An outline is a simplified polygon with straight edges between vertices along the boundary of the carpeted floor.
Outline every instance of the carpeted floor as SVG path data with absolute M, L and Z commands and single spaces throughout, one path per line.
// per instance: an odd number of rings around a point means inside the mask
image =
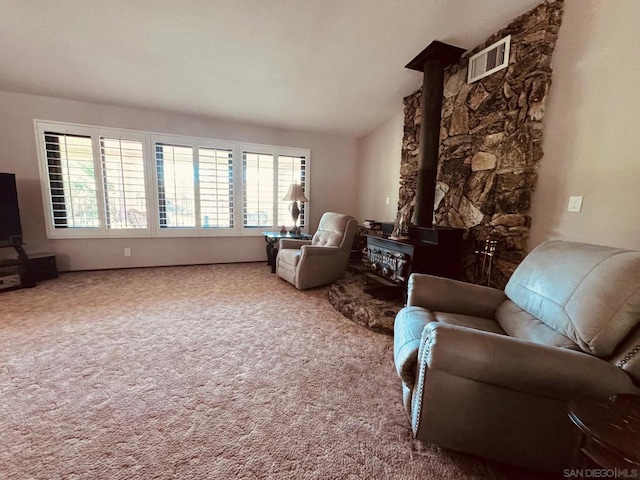
M 195 479 L 252 478 L 297 479 L 539 478 L 536 474 L 414 442 L 401 403 L 400 385 L 393 368 L 391 337 L 369 331 L 337 314 L 328 304 L 326 288 L 301 292 L 270 273 L 266 264 L 258 263 L 66 273 L 35 288 L 0 293 L 0 479 Z

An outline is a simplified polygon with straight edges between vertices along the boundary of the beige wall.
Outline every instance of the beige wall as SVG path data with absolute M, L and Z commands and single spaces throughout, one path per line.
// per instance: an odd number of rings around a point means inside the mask
M 389 222 L 394 222 L 396 215 L 399 196 L 399 177 L 404 116 L 402 106 L 399 112 L 358 141 L 358 187 L 357 218 L 361 221 L 368 219 Z M 389 205 L 385 205 L 387 196 L 389 200 Z
M 613 2 L 598 0 L 566 0 L 565 12 L 553 60 L 553 83 L 548 100 L 543 145 L 545 155 L 540 165 L 538 186 L 533 198 L 531 213 L 533 220 L 529 245 L 534 246 L 547 239 L 564 239 L 603 244 L 640 250 L 640 156 L 637 139 L 640 134 L 640 66 L 636 46 L 640 45 L 640 30 L 632 19 L 640 19 L 640 3 L 636 0 L 617 0 Z M 569 195 L 584 195 L 582 213 L 566 212 Z
M 544 240 L 559 239 L 597 243 L 640 250 L 640 153 L 635 139 L 640 135 L 640 63 L 634 46 L 640 45 L 640 31 L 630 19 L 640 18 L 640 2 L 636 0 L 619 0 L 612 2 L 597 0 L 566 0 L 564 17 L 553 59 L 553 82 L 547 104 L 545 119 L 543 147 L 545 154 L 541 162 L 537 187 L 533 197 L 530 213 L 533 219 L 529 247 L 533 248 Z M 360 217 L 391 215 L 381 206 L 385 195 L 375 193 L 374 185 L 392 191 L 397 201 L 402 120 L 400 113 L 358 141 L 360 190 L 358 198 L 358 213 Z M 584 195 L 582 213 L 566 212 L 569 195 Z
M 65 239 L 50 240 L 46 238 L 42 197 L 40 189 L 33 119 L 40 119 L 173 134 L 311 149 L 310 231 L 315 231 L 323 211 L 338 211 L 356 215 L 356 140 L 347 136 L 327 135 L 251 126 L 228 122 L 149 111 L 106 106 L 51 98 L 0 92 L 0 143 L 4 146 L 0 155 L 0 171 L 16 173 L 23 231 L 28 251 L 51 251 L 56 253 L 60 270 L 73 270 L 187 264 L 266 260 L 265 243 L 263 237 L 116 239 Z M 124 257 L 124 247 L 132 248 L 132 257 Z

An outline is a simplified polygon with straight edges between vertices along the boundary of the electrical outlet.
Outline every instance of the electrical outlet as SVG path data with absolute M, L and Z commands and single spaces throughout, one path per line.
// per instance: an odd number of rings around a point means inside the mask
M 582 207 L 583 200 L 583 196 L 570 196 L 567 211 L 572 212 L 580 212 Z
M 124 248 L 124 256 L 126 257 L 130 257 L 132 254 L 131 248 Z
M 386 206 L 390 205 L 390 197 L 386 197 L 385 200 L 385 205 L 388 205 Z

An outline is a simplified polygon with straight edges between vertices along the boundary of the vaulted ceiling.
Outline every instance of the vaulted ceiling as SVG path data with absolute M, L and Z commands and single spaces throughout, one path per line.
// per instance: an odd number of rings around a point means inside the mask
M 361 136 L 401 109 L 401 99 L 421 85 L 421 74 L 404 69 L 404 65 L 435 39 L 470 49 L 514 18 L 538 4 L 540 0 L 50 0 L 44 1 L 0 0 L 0 90 L 232 120 L 244 123 Z

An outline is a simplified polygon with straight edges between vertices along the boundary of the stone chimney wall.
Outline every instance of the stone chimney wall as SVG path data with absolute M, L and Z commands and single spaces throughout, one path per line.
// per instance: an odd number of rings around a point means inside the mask
M 527 215 L 537 179 L 537 167 L 544 154 L 541 147 L 545 104 L 551 83 L 551 60 L 561 22 L 563 1 L 544 2 L 519 17 L 445 70 L 434 225 L 467 229 L 462 263 L 467 280 L 473 281 L 476 274 L 476 248 L 487 239 L 498 240 L 491 285 L 502 288 L 526 254 L 526 245 L 532 219 Z M 405 122 L 400 175 L 400 190 L 397 222 L 411 217 L 414 210 L 420 121 L 420 89 L 404 99 Z M 511 34 L 509 67 L 467 85 L 467 64 L 470 56 L 503 38 Z

